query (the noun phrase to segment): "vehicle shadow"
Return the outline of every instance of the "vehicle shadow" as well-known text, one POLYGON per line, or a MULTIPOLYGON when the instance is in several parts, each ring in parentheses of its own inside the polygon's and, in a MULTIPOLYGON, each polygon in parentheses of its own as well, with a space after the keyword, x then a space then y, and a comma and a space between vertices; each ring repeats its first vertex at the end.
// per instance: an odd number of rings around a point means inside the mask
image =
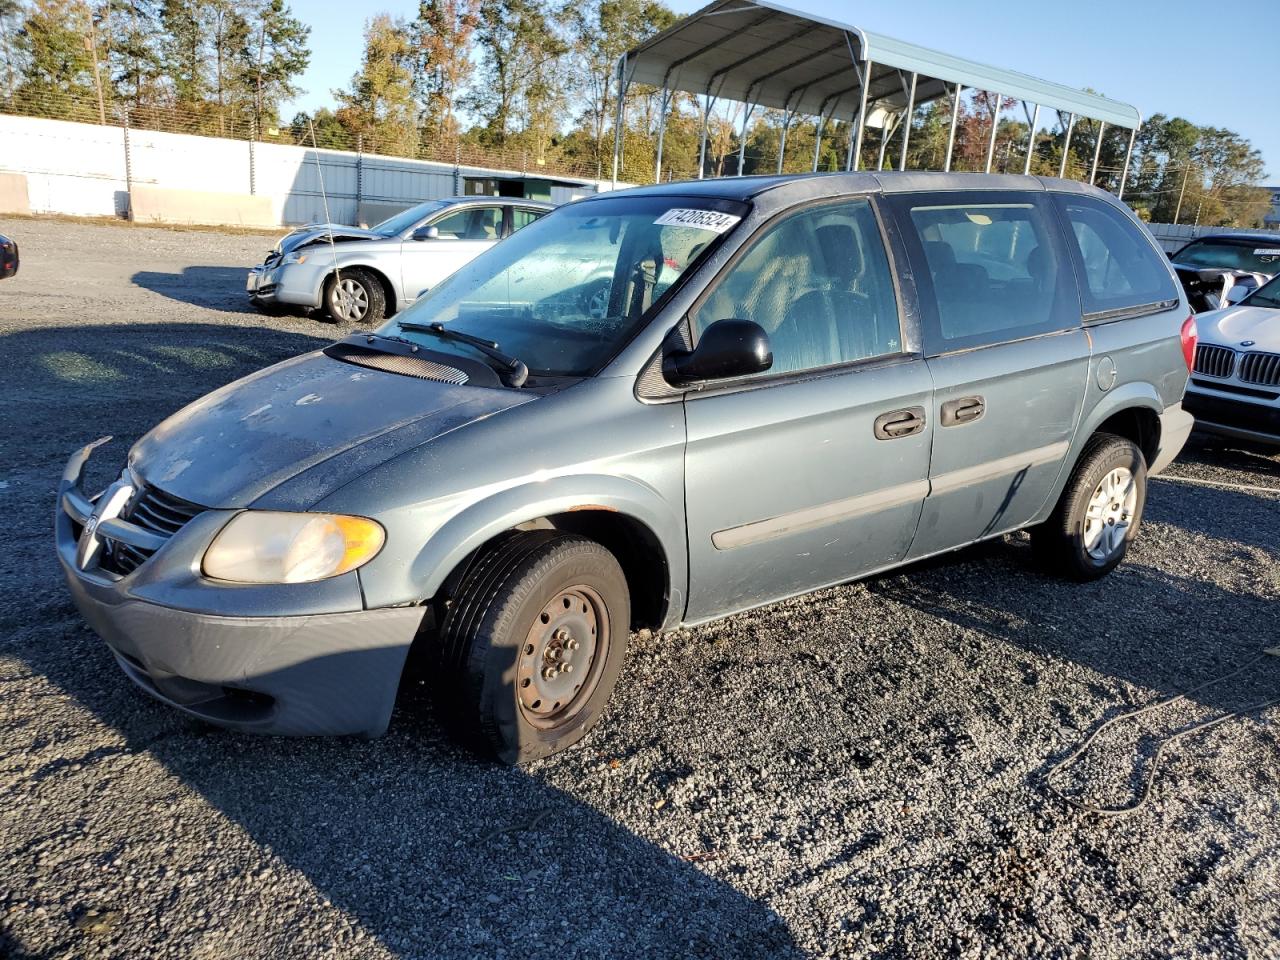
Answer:
POLYGON ((133 284, 179 302, 229 313, 256 315, 258 311, 249 301, 245 288, 246 269, 241 267, 211 266, 188 266, 179 273, 169 273, 154 271, 138 271, 130 277, 133 284))
MULTIPOLYGON (((220 877, 217 896, 201 898, 207 922, 243 937, 208 952, 210 929, 160 930, 154 916, 168 907, 114 891, 121 916, 114 933, 152 954, 259 955, 253 944, 286 943, 312 929, 317 909, 339 926, 353 955, 378 943, 404 957, 753 957, 798 955, 789 931, 776 912, 635 833, 538 775, 477 759, 442 736, 427 701, 410 696, 381 740, 264 738, 216 730, 158 704, 132 686, 69 601, 52 549, 50 523, 57 480, 68 452, 105 433, 118 436, 92 460, 90 484, 108 481, 124 462, 129 443, 176 407, 244 374, 326 342, 278 329, 191 324, 102 325, 72 330, 37 329, 0 338, 12 363, 0 370, 0 390, 13 428, 0 437, 0 461, 12 466, 1 494, 13 522, 12 550, 0 560, 0 645, 7 656, 83 706, 106 729, 84 731, 93 747, 60 747, 53 760, 29 767, 16 783, 15 802, 30 804, 40 835, 95 836, 64 875, 69 886, 50 894, 50 878, 28 857, 7 881, 14 890, 45 891, 70 953, 79 947, 62 914, 85 895, 77 877, 100 871, 101 850, 147 849, 129 868, 157 883, 193 869, 193 859, 220 877), (86 804, 112 807, 114 815, 70 823, 36 812, 34 796, 66 787, 69 768, 87 768, 122 757, 127 764, 154 761, 214 809, 199 825, 165 818, 162 844, 138 844, 138 823, 155 836, 156 815, 176 796, 167 776, 106 776, 86 804)), ((47 746, 32 704, 7 713, 6 744, 18 752, 47 746)), ((23 931, 16 927, 0 936, 4 949, 23 956, 23 931)))
POLYGON ((1194 432, 1178 458, 1179 463, 1195 463, 1229 469, 1255 472, 1267 476, 1280 478, 1280 447, 1250 443, 1194 432))

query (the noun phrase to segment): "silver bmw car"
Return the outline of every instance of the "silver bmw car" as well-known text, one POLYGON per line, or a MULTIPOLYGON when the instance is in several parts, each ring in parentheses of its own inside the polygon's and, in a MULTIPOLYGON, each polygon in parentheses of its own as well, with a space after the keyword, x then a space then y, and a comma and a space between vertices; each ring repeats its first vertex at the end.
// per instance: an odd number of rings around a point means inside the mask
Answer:
POLYGON ((249 270, 246 287, 253 304, 268 310, 283 305, 325 310, 337 321, 372 325, 410 304, 489 247, 549 212, 554 205, 536 200, 468 197, 429 201, 403 211, 367 230, 333 223, 309 225, 287 235, 270 250, 264 263, 249 270))

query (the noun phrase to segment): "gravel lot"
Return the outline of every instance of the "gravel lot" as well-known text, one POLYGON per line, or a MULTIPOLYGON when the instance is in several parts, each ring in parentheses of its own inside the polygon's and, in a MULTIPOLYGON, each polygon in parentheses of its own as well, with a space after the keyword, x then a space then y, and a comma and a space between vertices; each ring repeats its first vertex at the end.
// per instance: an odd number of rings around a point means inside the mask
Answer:
MULTIPOLYGON (((231 378, 333 338, 334 328, 310 319, 261 317, 244 305, 241 268, 260 259, 271 237, 29 220, 0 221, 22 243, 22 274, 0 286, 0 501, 10 522, 0 563, 0 957, 255 957, 1280 956, 1280 707, 1252 713, 1170 747, 1151 804, 1131 816, 1098 821, 1049 796, 1044 774, 1103 719, 1229 672, 1280 637, 1280 495, 1166 480, 1152 484, 1144 533, 1128 562, 1102 584, 1066 585, 1036 573, 1022 536, 687 632, 638 636, 605 722, 576 750, 522 771, 480 763, 442 739, 427 703, 408 697, 382 740, 277 740, 217 732, 154 703, 132 687, 77 615, 61 582, 51 544, 52 493, 68 452, 103 433, 118 438, 96 459, 102 471, 161 416, 231 378)), ((1243 674, 1108 733, 1062 781, 1063 788, 1101 803, 1123 804, 1136 795, 1157 744, 1191 723, 1280 694, 1280 659, 1267 658, 1243 674)), ((1280 489, 1280 457, 1196 442, 1170 475, 1280 489)))

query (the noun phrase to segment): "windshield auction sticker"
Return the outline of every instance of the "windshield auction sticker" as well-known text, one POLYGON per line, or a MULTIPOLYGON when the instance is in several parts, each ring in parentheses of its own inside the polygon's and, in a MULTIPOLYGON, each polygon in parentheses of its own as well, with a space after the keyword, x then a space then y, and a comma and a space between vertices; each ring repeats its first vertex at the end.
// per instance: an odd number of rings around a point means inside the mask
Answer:
POLYGON ((667 211, 653 222, 657 225, 681 226, 710 231, 717 234, 725 233, 739 222, 742 217, 717 211, 697 209, 675 208, 667 211))

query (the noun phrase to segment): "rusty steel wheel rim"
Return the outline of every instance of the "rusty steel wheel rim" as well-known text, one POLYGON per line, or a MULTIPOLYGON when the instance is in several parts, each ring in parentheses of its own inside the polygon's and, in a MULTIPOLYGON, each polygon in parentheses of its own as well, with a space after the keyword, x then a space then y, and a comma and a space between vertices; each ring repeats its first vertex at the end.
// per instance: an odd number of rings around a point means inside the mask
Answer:
POLYGON ((517 663, 516 682, 520 708, 526 719, 535 726, 548 727, 559 725, 572 718, 589 699, 599 680, 607 655, 610 631, 608 612, 599 594, 585 585, 574 585, 558 592, 535 617, 521 649, 517 663))

